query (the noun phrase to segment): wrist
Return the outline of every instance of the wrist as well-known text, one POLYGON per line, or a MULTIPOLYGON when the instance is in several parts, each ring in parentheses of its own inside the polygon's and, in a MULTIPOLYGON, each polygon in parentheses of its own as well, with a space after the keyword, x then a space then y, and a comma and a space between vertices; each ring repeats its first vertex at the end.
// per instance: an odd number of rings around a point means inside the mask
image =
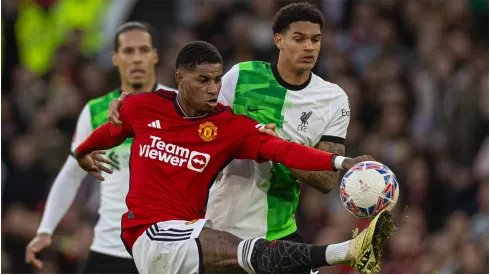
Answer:
POLYGON ((347 159, 346 157, 338 155, 334 155, 332 158, 332 167, 337 170, 344 170, 343 163, 345 159, 347 159))
POLYGON ((46 232, 40 232, 36 234, 38 235, 37 236, 43 237, 47 237, 51 238, 52 236, 50 233, 46 232))
POLYGON ((72 156, 76 159, 78 160, 79 159, 83 157, 84 155, 78 153, 76 148, 75 150, 71 151, 70 154, 72 156))

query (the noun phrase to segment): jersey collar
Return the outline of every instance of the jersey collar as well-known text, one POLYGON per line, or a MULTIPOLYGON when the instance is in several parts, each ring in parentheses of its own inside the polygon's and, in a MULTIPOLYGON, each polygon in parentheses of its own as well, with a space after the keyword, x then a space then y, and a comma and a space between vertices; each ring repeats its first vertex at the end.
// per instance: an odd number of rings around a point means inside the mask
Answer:
POLYGON ((175 109, 179 115, 183 118, 193 120, 198 120, 207 117, 211 115, 211 112, 208 112, 210 113, 199 116, 190 116, 186 114, 179 101, 178 98, 177 94, 174 95, 173 104, 175 109))
POLYGON ((277 61, 273 63, 271 63, 271 69, 276 80, 280 85, 289 90, 298 91, 303 89, 307 87, 309 84, 311 80, 312 76, 312 72, 310 71, 308 79, 305 83, 298 85, 291 84, 287 83, 284 79, 282 79, 277 69, 277 61))

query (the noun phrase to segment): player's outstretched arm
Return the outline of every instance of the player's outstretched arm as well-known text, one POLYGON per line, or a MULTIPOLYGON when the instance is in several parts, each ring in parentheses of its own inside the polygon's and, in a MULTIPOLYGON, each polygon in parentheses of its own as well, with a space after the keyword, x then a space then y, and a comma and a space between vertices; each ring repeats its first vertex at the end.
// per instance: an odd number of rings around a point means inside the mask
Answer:
MULTIPOLYGON (((319 191, 325 194, 329 193, 335 186, 339 182, 340 172, 338 171, 307 171, 289 168, 293 175, 302 182, 307 184, 319 191)), ((345 156, 345 146, 342 144, 331 142, 320 142, 316 148, 320 150, 333 153, 341 156, 345 156)))
POLYGON ((69 156, 55 180, 49 193, 40 226, 37 231, 37 235, 33 238, 26 248, 25 255, 25 260, 27 264, 31 264, 40 270, 43 266, 43 262, 36 258, 36 254, 48 247, 51 246, 53 232, 73 202, 82 180, 86 173, 78 167, 77 162, 70 156, 69 156))
MULTIPOLYGON (((310 171, 325 171, 323 170, 333 171, 339 169, 349 169, 356 164, 363 161, 373 160, 372 156, 362 156, 355 158, 347 158, 298 144, 285 141, 279 138, 264 134, 256 130, 247 136, 241 143, 235 156, 236 158, 249 159, 260 161, 270 161, 283 164, 289 168, 310 171)), ((256 125, 256 129, 260 128, 260 125, 256 125)))
POLYGON ((72 156, 77 160, 79 166, 93 176, 102 181, 104 180, 99 171, 105 167, 97 164, 92 156, 94 152, 98 152, 98 150, 103 150, 115 147, 123 143, 127 138, 131 137, 131 133, 124 128, 113 125, 107 122, 100 126, 92 132, 88 138, 83 142, 72 152, 72 156))
POLYGON ((259 138, 266 140, 261 143, 259 151, 259 159, 267 159, 274 162, 280 163, 290 168, 309 171, 321 171, 325 170, 330 171, 334 171, 340 169, 348 170, 359 162, 374 160, 371 156, 365 155, 354 158, 348 158, 302 145, 285 141, 281 139, 260 133, 259 138))
MULTIPOLYGON (((301 181, 309 185, 319 191, 325 194, 329 193, 335 186, 339 180, 340 172, 338 171, 308 171, 289 168, 293 175, 301 181)), ((344 156, 345 154, 345 146, 342 144, 331 142, 320 142, 316 148, 320 150, 332 153, 337 155, 344 156)), ((278 137, 278 136, 275 132, 276 124, 268 124, 263 127, 259 128, 259 132, 269 134, 267 135, 278 137)))
MULTIPOLYGON (((35 256, 36 254, 51 246, 52 240, 52 235, 59 223, 73 203, 82 180, 86 176, 86 172, 81 169, 77 164, 76 160, 69 155, 61 170, 58 174, 52 186, 48 196, 42 219, 37 231, 37 234, 26 247, 25 254, 25 260, 27 264, 31 264, 40 269, 43 267, 43 262, 35 256)), ((74 148, 82 141, 89 136, 92 129, 89 106, 87 104, 82 111, 77 122, 76 131, 72 143, 72 148, 74 148)), ((95 160, 105 162, 110 162, 97 155, 92 156, 95 160)), ((103 166, 103 169, 107 169, 110 174, 111 171, 103 166)))
POLYGON ((132 97, 132 99, 126 99, 120 110, 120 119, 122 123, 122 127, 117 126, 107 122, 93 131, 87 139, 78 146, 72 153, 73 157, 77 160, 80 167, 98 179, 103 181, 104 179, 100 174, 100 170, 95 163, 93 158, 89 155, 92 151, 109 149, 117 146, 123 143, 127 138, 134 137, 133 128, 134 118, 138 104, 136 102, 138 97, 132 97))
MULTIPOLYGON (((38 228, 36 236, 30 241, 25 250, 25 262, 34 266, 40 270, 43 266, 43 262, 37 258, 36 254, 51 246, 53 233, 61 220, 65 215, 75 199, 77 193, 83 179, 87 174, 77 164, 76 160, 69 156, 66 161, 63 167, 56 178, 49 193, 41 222, 38 228)), ((102 167, 107 170, 111 173, 113 172, 107 168, 102 167)), ((93 158, 99 159, 94 156, 93 158)))

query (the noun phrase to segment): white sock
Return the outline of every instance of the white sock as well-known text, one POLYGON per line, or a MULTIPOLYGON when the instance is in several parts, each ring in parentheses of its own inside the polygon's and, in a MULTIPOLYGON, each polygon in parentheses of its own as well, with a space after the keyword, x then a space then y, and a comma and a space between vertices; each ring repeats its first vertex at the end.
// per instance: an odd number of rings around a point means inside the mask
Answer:
POLYGON ((349 247, 349 242, 351 241, 346 241, 341 243, 328 245, 326 249, 326 260, 329 265, 345 264, 347 260, 346 259, 349 247))

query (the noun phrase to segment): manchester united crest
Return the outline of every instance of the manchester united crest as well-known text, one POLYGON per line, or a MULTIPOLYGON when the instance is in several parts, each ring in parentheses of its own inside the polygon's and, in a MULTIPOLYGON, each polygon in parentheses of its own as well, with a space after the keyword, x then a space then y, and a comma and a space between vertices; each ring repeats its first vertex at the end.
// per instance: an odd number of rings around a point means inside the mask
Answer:
POLYGON ((217 132, 218 128, 211 122, 208 121, 200 125, 199 128, 198 132, 200 137, 205 141, 207 142, 211 141, 217 136, 217 132))

